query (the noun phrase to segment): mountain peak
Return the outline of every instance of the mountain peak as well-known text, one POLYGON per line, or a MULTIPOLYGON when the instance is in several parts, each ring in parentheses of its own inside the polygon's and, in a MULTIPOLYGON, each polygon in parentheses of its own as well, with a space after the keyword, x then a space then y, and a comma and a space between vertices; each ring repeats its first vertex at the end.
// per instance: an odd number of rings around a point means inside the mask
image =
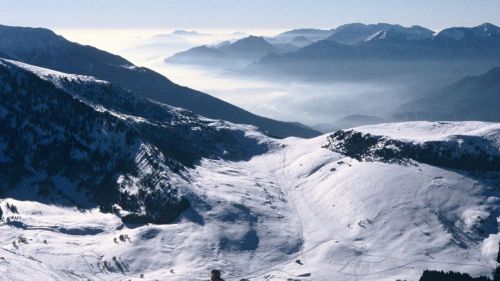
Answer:
POLYGON ((367 38, 381 31, 386 31, 398 25, 383 23, 372 24, 354 23, 342 25, 336 28, 331 36, 325 39, 329 41, 334 41, 339 43, 351 45, 367 40, 367 38))
POLYGON ((454 27, 445 29, 438 33, 436 37, 457 40, 461 40, 465 38, 482 38, 496 36, 500 36, 500 27, 490 23, 484 23, 474 27, 454 27))
POLYGON ((297 37, 303 37, 310 41, 314 42, 317 41, 322 40, 326 38, 332 34, 334 30, 332 29, 325 29, 305 28, 301 28, 299 29, 295 29, 283 32, 271 38, 281 41, 290 42, 297 37))
POLYGON ((269 44, 270 46, 270 43, 265 40, 262 36, 258 36, 250 35, 250 36, 240 39, 233 43, 233 44, 240 43, 252 43, 265 44, 269 44))
POLYGON ((275 52, 276 48, 262 37, 258 36, 248 36, 229 44, 218 47, 217 49, 231 56, 241 56, 245 57, 249 59, 257 59, 267 54, 275 52))
POLYGON ((388 29, 379 31, 368 37, 365 41, 369 41, 387 39, 393 39, 398 38, 396 39, 411 40, 420 40, 432 37, 434 33, 433 31, 423 27, 416 25, 409 27, 404 27, 400 25, 394 25, 388 29))
POLYGON ((473 28, 472 28, 475 32, 476 35, 481 36, 491 36, 494 34, 500 34, 500 27, 490 23, 484 23, 480 25, 473 28))
POLYGON ((491 23, 484 23, 477 27, 482 27, 484 31, 499 30, 500 28, 500 27, 497 26, 491 23))

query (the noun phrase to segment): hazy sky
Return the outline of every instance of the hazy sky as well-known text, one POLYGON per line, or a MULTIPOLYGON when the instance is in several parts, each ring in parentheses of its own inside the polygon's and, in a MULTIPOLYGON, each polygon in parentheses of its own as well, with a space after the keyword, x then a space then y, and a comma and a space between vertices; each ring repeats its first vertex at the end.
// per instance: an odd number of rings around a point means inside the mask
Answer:
POLYGON ((197 29, 201 28, 234 29, 246 29, 259 28, 282 29, 300 27, 313 27, 330 28, 344 23, 353 22, 375 23, 380 22, 399 23, 405 25, 419 24, 435 29, 458 25, 469 26, 489 22, 500 25, 500 0, 293 0, 118 0, 0 0, 0 24, 28 26, 41 26, 51 28, 172 28, 197 29))

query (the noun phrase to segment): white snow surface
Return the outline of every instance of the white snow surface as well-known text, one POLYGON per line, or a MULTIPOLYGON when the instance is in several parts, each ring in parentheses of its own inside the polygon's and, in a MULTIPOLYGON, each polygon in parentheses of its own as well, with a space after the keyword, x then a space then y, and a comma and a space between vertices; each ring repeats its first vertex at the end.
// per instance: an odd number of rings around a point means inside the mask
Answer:
POLYGON ((2 62, 2 60, 13 64, 21 68, 29 71, 33 73, 38 76, 38 77, 47 81, 53 82, 56 86, 63 87, 57 82, 61 79, 76 80, 84 82, 89 81, 101 83, 109 83, 109 82, 101 80, 96 79, 91 76, 72 74, 65 73, 49 69, 36 66, 13 60, 5 59, 0 59, 0 65, 2 62))
POLYGON ((366 42, 374 40, 385 39, 387 35, 387 31, 383 30, 382 30, 380 31, 379 31, 370 36, 366 39, 365 40, 366 42))
MULTIPOLYGON (((408 166, 377 162, 360 162, 323 148, 327 135, 308 140, 292 138, 282 140, 265 139, 275 144, 271 152, 243 161, 205 160, 189 171, 188 180, 192 184, 183 191, 189 195, 193 207, 171 225, 124 226, 117 217, 94 210, 81 211, 74 208, 6 198, 0 201, 4 219, 0 226, 0 280, 135 280, 207 280, 210 268, 222 269, 224 280, 392 280, 400 279, 417 280, 424 269, 450 270, 490 276, 496 265, 495 259, 500 238, 498 231, 500 195, 486 180, 457 171, 421 164, 408 166), (17 207, 17 212, 6 205, 17 207)), ((355 129, 363 132, 415 141, 447 138, 453 135, 478 135, 498 139, 500 124, 477 122, 409 122, 360 127, 355 129)))
POLYGON ((493 140, 497 144, 497 148, 500 147, 500 123, 472 121, 458 122, 440 122, 414 121, 416 122, 396 123, 391 123, 363 126, 354 128, 354 130, 364 133, 369 133, 373 135, 379 135, 410 142, 419 143, 427 141, 437 141, 446 140, 460 136, 476 136, 483 137, 489 140, 493 140))

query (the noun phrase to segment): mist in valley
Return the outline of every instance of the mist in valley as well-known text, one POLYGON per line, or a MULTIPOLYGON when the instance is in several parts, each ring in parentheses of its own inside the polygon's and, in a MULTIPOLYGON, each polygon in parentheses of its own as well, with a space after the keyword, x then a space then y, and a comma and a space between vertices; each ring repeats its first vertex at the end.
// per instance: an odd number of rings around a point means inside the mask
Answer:
MULTIPOLYGON (((282 30, 134 30, 113 32, 115 40, 100 40, 111 36, 109 32, 96 33, 90 30, 77 32, 61 30, 63 35, 71 35, 70 39, 91 44, 100 42, 100 47, 117 53, 135 64, 153 69, 178 84, 204 92, 256 114, 278 120, 301 123, 323 132, 362 125, 396 121, 395 115, 401 114, 400 109, 402 105, 419 99, 431 97, 450 84, 470 75, 480 75, 497 65, 498 61, 484 60, 392 60, 388 59, 380 60, 329 61, 310 55, 302 57, 291 50, 282 51, 291 46, 278 40, 293 40, 283 35, 282 30), (211 56, 199 57, 188 52, 202 46, 212 50, 224 48, 242 39, 258 40, 262 38, 260 44, 272 43, 280 48, 280 56, 268 55, 261 58, 258 53, 254 58, 244 58, 245 51, 262 47, 257 45, 245 45, 230 57, 211 56), (186 61, 177 62, 170 59, 185 52, 189 53, 186 61)), ((326 36, 330 31, 324 30, 322 36, 326 36)))
POLYGON ((466 76, 482 74, 498 64, 498 62, 489 60, 413 60, 361 60, 335 61, 323 60, 315 56, 301 57, 289 50, 283 51, 282 43, 276 43, 277 38, 283 38, 268 31, 257 34, 265 37, 245 36, 251 32, 226 31, 219 34, 214 32, 200 33, 192 31, 183 33, 174 32, 169 35, 156 35, 135 47, 124 49, 121 54, 137 64, 146 66, 164 75, 176 83, 202 91, 259 115, 274 119, 301 123, 323 132, 362 125, 395 121, 399 121, 401 114, 400 109, 404 104, 421 99, 431 97, 450 84, 466 76), (268 52, 271 47, 267 42, 275 42, 274 46, 279 46, 278 52, 282 52, 282 57, 273 54, 260 58, 257 50, 254 58, 244 57, 246 51, 263 49, 263 53, 268 52), (244 41, 227 56, 217 50, 227 51, 231 46, 244 41), (181 45, 186 49, 179 52, 180 45, 173 44, 172 40, 179 40, 192 44, 181 45))
MULTIPOLYGON (((164 62, 165 58, 173 54, 174 50, 158 49, 151 50, 146 57, 142 51, 137 52, 140 56, 135 55, 137 50, 142 50, 146 44, 138 42, 139 47, 128 48, 118 53, 137 64, 150 68, 164 75, 174 82, 209 94, 259 115, 274 119, 301 123, 321 131, 326 132, 342 128, 358 125, 359 121, 342 119, 360 115, 365 117, 361 123, 374 123, 389 120, 394 108, 412 99, 413 95, 408 85, 394 81, 377 81, 373 80, 357 81, 341 80, 329 81, 325 79, 318 81, 303 79, 289 75, 257 75, 247 72, 245 66, 235 64, 232 69, 213 66, 188 65, 164 62)), ((202 39, 216 44, 220 41, 220 37, 206 37, 202 39)))
MULTIPOLYGON (((399 72, 395 71, 391 76, 369 77, 358 76, 353 78, 355 71, 341 73, 325 70, 323 76, 305 77, 291 73, 274 73, 262 71, 258 76, 247 68, 236 67, 231 69, 219 67, 169 63, 160 58, 142 62, 147 66, 164 75, 176 83, 202 91, 254 113, 263 116, 274 119, 293 122, 299 122, 323 132, 362 125, 394 121, 393 115, 398 113, 399 107, 408 102, 433 95, 448 84, 468 75, 476 75, 488 70, 489 65, 476 64, 472 67, 464 67, 459 63, 418 68, 418 64, 407 63, 399 72), (409 71, 415 65, 415 70, 409 71), (427 70, 434 67, 433 71, 427 70)), ((388 67, 379 67, 381 73, 386 71, 388 67)), ((288 69, 296 69, 291 65, 288 69)), ((376 73, 376 69, 369 70, 376 73)))
POLYGON ((237 73, 203 67, 169 64, 158 61, 148 66, 163 74, 176 83, 194 88, 205 92, 257 114, 279 120, 298 122, 324 130, 339 128, 334 124, 347 116, 356 115, 365 115, 384 118, 388 118, 395 107, 409 100, 409 91, 403 84, 374 81, 356 82, 349 81, 317 82, 278 78, 274 79, 268 79, 242 75, 237 73))

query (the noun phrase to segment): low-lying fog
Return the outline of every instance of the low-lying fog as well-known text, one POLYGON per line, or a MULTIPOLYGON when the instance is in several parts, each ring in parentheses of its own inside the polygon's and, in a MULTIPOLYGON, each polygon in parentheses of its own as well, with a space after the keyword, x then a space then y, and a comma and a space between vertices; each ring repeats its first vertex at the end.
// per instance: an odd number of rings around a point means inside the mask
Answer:
POLYGON ((148 67, 166 76, 176 83, 199 90, 241 107, 256 114, 279 120, 299 122, 326 131, 339 128, 339 119, 352 115, 366 115, 389 118, 396 107, 410 99, 405 86, 386 82, 309 82, 257 77, 224 72, 220 70, 174 64, 167 64, 162 60, 174 53, 202 44, 214 44, 225 40, 242 38, 249 34, 270 35, 279 33, 279 31, 269 31, 221 32, 207 31, 188 34, 172 32, 126 30, 102 30, 98 32, 81 30, 59 30, 58 32, 69 39, 80 43, 93 45, 125 57, 137 65, 148 67))
POLYGON ((407 100, 401 96, 405 87, 392 84, 360 82, 345 82, 319 83, 278 80, 274 81, 261 79, 199 67, 171 64, 166 64, 161 59, 147 63, 149 67, 163 74, 176 83, 200 90, 260 115, 280 120, 291 121, 297 121, 312 126, 320 124, 331 123, 353 114, 372 115, 382 117, 389 117, 395 107, 407 100))

